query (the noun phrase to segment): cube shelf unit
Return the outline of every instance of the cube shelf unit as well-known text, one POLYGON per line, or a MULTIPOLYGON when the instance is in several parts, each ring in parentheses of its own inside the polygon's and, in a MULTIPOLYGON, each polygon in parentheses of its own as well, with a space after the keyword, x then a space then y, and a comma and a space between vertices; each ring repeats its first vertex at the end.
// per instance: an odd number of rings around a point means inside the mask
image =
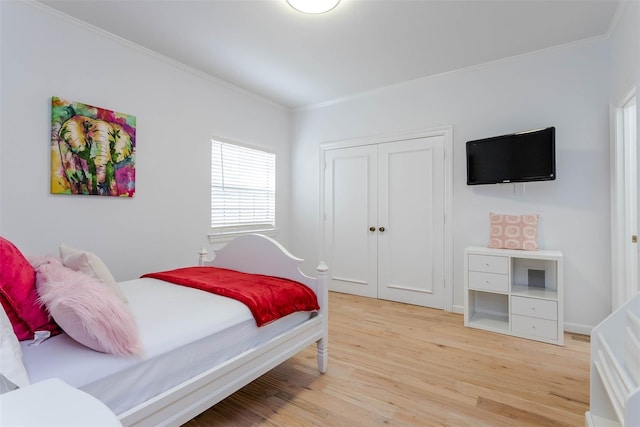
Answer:
POLYGON ((464 296, 464 324, 467 326, 559 345, 563 345, 564 332, 563 291, 563 256, 560 251, 550 250, 531 251, 496 249, 481 247, 467 247, 464 252, 465 291, 464 296))

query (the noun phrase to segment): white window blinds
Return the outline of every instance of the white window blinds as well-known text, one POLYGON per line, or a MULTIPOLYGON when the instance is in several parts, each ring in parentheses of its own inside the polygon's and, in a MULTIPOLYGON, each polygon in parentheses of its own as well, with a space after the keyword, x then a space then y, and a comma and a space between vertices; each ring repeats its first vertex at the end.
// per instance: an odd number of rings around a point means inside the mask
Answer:
POLYGON ((211 173, 211 221, 212 233, 217 234, 274 229, 275 225, 275 154, 234 144, 212 140, 211 173))

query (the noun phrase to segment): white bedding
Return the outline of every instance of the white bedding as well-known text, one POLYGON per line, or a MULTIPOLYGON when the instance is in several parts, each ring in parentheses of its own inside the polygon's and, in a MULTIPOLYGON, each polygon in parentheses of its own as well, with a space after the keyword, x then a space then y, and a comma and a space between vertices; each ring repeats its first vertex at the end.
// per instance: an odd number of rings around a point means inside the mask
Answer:
POLYGON ((32 383, 56 377, 94 396, 111 408, 116 414, 120 414, 206 370, 260 344, 309 319, 310 312, 295 313, 257 329, 250 311, 245 305, 235 300, 194 289, 148 278, 119 283, 129 302, 129 306, 138 324, 144 355, 140 358, 121 357, 97 352, 80 345, 64 334, 49 339, 37 346, 29 346, 27 341, 22 341, 23 359, 32 383))

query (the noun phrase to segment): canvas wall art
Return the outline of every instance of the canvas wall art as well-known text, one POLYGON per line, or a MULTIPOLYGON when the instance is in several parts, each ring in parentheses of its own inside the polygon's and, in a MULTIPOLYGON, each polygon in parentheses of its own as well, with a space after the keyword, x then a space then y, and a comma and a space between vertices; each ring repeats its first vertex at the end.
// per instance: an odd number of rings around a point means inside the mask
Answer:
POLYGON ((69 101, 56 97, 52 97, 51 160, 51 194, 70 194, 133 197, 135 192, 136 117, 134 116, 76 102, 69 101))

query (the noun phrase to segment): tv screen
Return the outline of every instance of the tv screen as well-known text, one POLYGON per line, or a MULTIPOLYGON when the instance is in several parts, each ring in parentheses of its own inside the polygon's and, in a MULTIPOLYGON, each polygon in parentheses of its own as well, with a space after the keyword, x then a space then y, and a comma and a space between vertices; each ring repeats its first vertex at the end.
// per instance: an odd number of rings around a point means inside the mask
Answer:
POLYGON ((540 129, 470 141, 466 142, 467 174, 467 184, 471 185, 556 180, 555 162, 555 127, 549 127, 544 129, 540 129))

